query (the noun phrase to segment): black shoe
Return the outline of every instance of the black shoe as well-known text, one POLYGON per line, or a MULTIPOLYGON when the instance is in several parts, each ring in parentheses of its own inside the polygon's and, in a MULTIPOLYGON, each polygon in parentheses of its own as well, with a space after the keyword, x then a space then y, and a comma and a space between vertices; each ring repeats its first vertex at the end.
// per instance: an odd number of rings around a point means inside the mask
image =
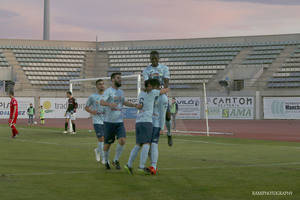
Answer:
POLYGON ((114 165, 116 169, 119 170, 121 169, 119 161, 115 160, 117 161, 113 161, 112 163, 113 167, 114 165))
POLYGON ((150 169, 146 167, 144 168, 138 168, 137 172, 138 170, 138 173, 146 175, 150 175, 151 173, 150 169))
POLYGON ((125 166, 124 164, 124 169, 131 175, 133 175, 133 169, 126 164, 125 166))
POLYGON ((171 147, 173 144, 172 140, 172 136, 168 136, 168 145, 171 147))
POLYGON ((106 162, 105 165, 106 169, 109 170, 111 169, 109 162, 106 162))

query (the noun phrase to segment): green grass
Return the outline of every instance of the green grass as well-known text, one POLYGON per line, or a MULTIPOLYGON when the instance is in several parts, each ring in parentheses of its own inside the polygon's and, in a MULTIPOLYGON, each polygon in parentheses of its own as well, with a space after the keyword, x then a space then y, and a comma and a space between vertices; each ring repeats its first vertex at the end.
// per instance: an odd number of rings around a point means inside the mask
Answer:
MULTIPOLYGON (((96 146, 96 139, 95 135, 84 130, 80 130, 77 135, 61 135, 62 129, 46 128, 34 128, 18 127, 22 134, 16 139, 10 139, 10 129, 5 125, 0 125, 0 200, 7 200, 25 199, 32 200, 36 199, 71 200, 107 199, 134 200, 155 200, 192 199, 217 200, 226 199, 230 200, 259 199, 300 199, 300 143, 240 139, 230 138, 195 136, 174 136, 174 146, 170 148, 167 144, 166 136, 161 137, 159 148, 159 175, 155 176, 129 175, 123 170, 119 171, 114 170, 106 171, 103 166, 96 164, 93 151, 96 146), (293 196, 253 196, 251 191, 293 191, 293 196)), ((128 133, 127 143, 121 159, 121 165, 126 163, 135 140, 134 133, 128 133)), ((111 152, 111 159, 114 154, 115 144, 111 152)), ((135 162, 135 168, 139 160, 139 156, 135 162)))

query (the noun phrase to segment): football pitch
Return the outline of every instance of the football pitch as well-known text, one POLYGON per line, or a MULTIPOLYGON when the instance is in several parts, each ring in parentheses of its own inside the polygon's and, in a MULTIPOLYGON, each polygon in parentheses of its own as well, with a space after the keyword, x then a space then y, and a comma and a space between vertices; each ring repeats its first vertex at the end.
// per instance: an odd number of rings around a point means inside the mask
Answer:
MULTIPOLYGON (((166 136, 162 135, 159 144, 159 157, 158 166, 159 174, 155 176, 148 176, 137 174, 133 176, 126 173, 123 169, 118 171, 113 168, 109 171, 105 170, 103 165, 99 164, 95 161, 94 149, 98 145, 94 132, 90 133, 86 130, 79 130, 77 135, 62 135, 62 129, 34 127, 30 128, 18 126, 21 135, 15 139, 10 138, 10 128, 6 125, 0 125, 0 200, 14 200, 18 199, 31 200, 53 200, 87 200, 91 199, 138 200, 173 200, 177 199, 188 200, 192 199, 215 200, 226 199, 230 200, 259 199, 300 199, 300 143, 243 139, 219 137, 191 136, 174 136, 174 147, 168 147, 166 136)), ((127 133, 127 143, 120 161, 122 167, 127 161, 131 150, 135 143, 134 133, 127 133)), ((113 159, 116 144, 113 145, 110 155, 113 159)), ((139 155, 134 164, 136 170, 139 160, 139 155)))

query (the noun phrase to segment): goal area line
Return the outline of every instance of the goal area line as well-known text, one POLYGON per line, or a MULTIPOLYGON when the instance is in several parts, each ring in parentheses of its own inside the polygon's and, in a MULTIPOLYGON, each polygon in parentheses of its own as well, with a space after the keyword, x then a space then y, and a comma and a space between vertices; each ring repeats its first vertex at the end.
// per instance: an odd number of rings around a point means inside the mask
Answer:
MULTIPOLYGON (((207 135, 207 132, 205 131, 199 131, 183 130, 171 130, 171 133, 175 135, 179 135, 194 134, 207 135)), ((210 130, 209 134, 212 135, 234 135, 234 133, 228 132, 211 132, 210 130)), ((167 133, 167 131, 164 131, 164 133, 167 133)))

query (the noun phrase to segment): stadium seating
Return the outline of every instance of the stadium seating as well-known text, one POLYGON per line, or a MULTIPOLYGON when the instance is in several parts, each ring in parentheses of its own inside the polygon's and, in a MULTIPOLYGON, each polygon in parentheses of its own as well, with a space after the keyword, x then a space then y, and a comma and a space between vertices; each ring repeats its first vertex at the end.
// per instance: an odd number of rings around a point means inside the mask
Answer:
POLYGON ((269 78, 267 86, 270 88, 287 88, 300 87, 300 46, 298 46, 295 50, 285 61, 279 69, 278 71, 273 74, 273 77, 269 78))
POLYGON ((251 52, 250 53, 243 62, 243 64, 249 65, 262 64, 272 64, 273 62, 285 47, 285 46, 279 44, 274 43, 270 43, 262 45, 264 44, 257 45, 253 47, 253 51, 251 52))
POLYGON ((213 45, 184 45, 182 46, 146 46, 138 47, 116 48, 107 49, 103 48, 98 49, 101 51, 108 51, 110 69, 109 67, 108 76, 111 72, 118 71, 124 73, 141 73, 150 63, 150 52, 153 50, 157 50, 160 54, 160 63, 167 65, 169 68, 171 77, 170 84, 171 88, 198 88, 202 82, 207 82, 217 74, 219 70, 224 70, 226 67, 235 57, 240 52, 241 48, 228 45, 217 46, 213 45))
POLYGON ((0 51, 0 67, 8 67, 9 65, 4 55, 3 54, 1 48, 0 51))
MULTIPOLYGON (((194 42, 182 40, 181 42, 164 41, 161 46, 148 41, 140 43, 136 42, 119 43, 115 42, 109 43, 91 48, 86 45, 81 46, 77 43, 73 48, 71 44, 67 45, 63 42, 49 42, 41 45, 37 42, 23 41, 18 45, 6 45, 0 44, 0 66, 10 66, 3 52, 5 50, 11 51, 15 57, 18 64, 22 69, 26 77, 32 86, 40 88, 44 90, 65 90, 68 86, 71 79, 83 78, 88 61, 87 58, 92 56, 89 52, 97 52, 108 57, 103 61, 108 67, 106 71, 106 76, 110 76, 114 72, 120 72, 124 75, 130 75, 142 72, 150 63, 150 59, 149 55, 152 50, 157 50, 160 54, 160 63, 164 64, 168 66, 171 74, 170 88, 179 89, 193 89, 201 87, 203 82, 208 83, 213 80, 233 63, 246 67, 260 67, 267 68, 272 65, 287 46, 296 45, 300 45, 300 41, 296 40, 276 41, 266 41, 262 40, 255 42, 245 39, 236 42, 232 39, 225 42, 203 42, 198 41, 194 42), (248 49, 247 52, 241 60, 234 60, 242 53, 244 49, 248 49)), ((282 87, 298 87, 300 75, 300 47, 298 47, 285 61, 282 65, 267 82, 267 87, 271 88, 282 87)), ((136 89, 136 81, 123 81, 129 86, 125 89, 136 89)), ((80 89, 80 85, 76 85, 73 89, 80 89)))
POLYGON ((44 89, 65 89, 69 84, 68 80, 79 78, 81 70, 84 66, 86 52, 82 49, 78 48, 62 47, 28 46, 0 46, 0 48, 7 49, 11 49, 15 56, 17 61, 24 71, 25 74, 32 85, 36 85, 44 89), (45 85, 49 86, 54 85, 56 87, 44 87, 45 85))

